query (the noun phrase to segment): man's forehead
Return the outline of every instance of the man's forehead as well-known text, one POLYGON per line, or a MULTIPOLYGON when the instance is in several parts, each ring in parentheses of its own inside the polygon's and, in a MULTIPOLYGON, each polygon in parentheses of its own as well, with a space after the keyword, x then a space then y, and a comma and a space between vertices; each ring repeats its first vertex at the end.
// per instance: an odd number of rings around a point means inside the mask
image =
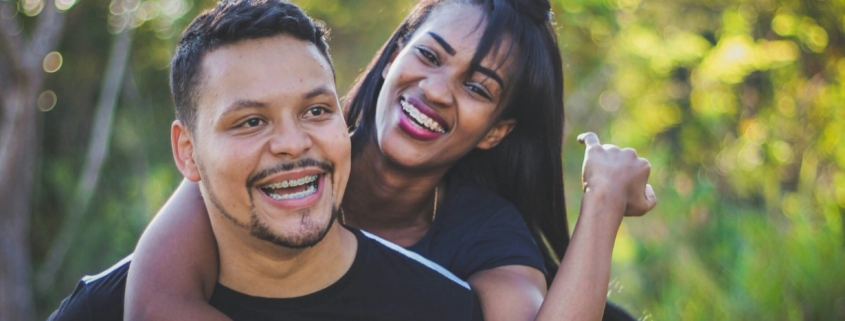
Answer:
POLYGON ((200 89, 200 103, 204 100, 208 103, 223 100, 229 105, 237 100, 259 101, 290 100, 300 100, 314 97, 311 93, 318 89, 321 93, 336 96, 333 72, 329 63, 314 44, 286 35, 281 35, 273 37, 245 40, 221 47, 207 54, 201 62, 200 89))

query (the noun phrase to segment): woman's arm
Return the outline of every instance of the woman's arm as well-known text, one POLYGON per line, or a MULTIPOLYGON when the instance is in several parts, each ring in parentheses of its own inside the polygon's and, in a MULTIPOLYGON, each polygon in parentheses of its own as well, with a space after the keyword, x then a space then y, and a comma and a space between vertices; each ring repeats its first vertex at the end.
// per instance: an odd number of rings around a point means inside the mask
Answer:
POLYGON ((587 145, 583 171, 584 194, 578 219, 564 259, 547 294, 542 273, 534 268, 522 266, 505 266, 475 273, 469 278, 469 282, 481 302, 485 320, 601 320, 605 308, 613 245, 623 216, 641 216, 656 206, 656 198, 650 186, 646 184, 651 167, 646 160, 637 157, 632 149, 621 149, 611 145, 601 145, 594 133, 579 136, 579 141, 587 145))
POLYGON ((211 227, 206 209, 197 184, 184 180, 147 228, 140 239, 130 266, 126 287, 124 320, 231 320, 223 314, 209 305, 208 302, 218 278, 218 260, 217 245, 211 227))
POLYGON ((469 277, 468 282, 481 303, 482 312, 486 321, 534 320, 546 294, 546 282, 544 274, 536 268, 518 265, 509 265, 476 272, 469 277))

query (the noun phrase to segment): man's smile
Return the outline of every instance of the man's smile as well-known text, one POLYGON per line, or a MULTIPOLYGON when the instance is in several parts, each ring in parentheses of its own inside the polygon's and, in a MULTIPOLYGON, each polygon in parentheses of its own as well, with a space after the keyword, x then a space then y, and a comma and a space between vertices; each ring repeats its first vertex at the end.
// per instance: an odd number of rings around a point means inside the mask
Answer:
POLYGON ((301 199, 316 193, 318 186, 320 175, 311 175, 295 179, 283 180, 278 182, 266 184, 260 187, 263 192, 275 200, 301 199))

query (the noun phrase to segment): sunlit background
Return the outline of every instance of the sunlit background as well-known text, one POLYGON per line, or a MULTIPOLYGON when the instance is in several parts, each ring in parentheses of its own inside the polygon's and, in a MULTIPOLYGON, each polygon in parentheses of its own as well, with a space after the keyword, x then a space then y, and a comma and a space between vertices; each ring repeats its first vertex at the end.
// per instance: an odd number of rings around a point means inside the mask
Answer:
MULTIPOLYGON (((596 131, 605 142, 636 148, 653 166, 651 181, 661 201, 645 218, 625 219, 616 241, 609 298, 642 320, 845 320, 845 107, 845 0, 769 0, 747 1, 709 0, 554 0, 553 5, 564 61, 567 132, 565 156, 567 202, 572 226, 577 218, 583 150, 573 138, 582 131, 596 131)), ((96 274, 131 252, 142 230, 181 179, 170 153, 169 127, 175 115, 168 87, 168 64, 179 33, 201 9, 212 6, 214 1, 172 0, 1 0, 0 93, 3 103, 1 177, 6 205, 0 204, 0 221, 7 232, 0 242, 4 254, 20 250, 25 255, 0 257, 0 292, 21 294, 25 314, 0 311, 0 319, 21 320, 14 315, 44 319, 84 274, 96 274), (10 279, 25 287, 9 290, 10 279), (7 161, 19 152, 25 161, 7 161), (16 198, 23 207, 6 206, 16 198), (15 141, 31 142, 14 150, 15 141), (25 289, 33 291, 29 302, 25 289)), ((344 92, 409 10, 410 1, 362 0, 301 0, 296 2, 332 28, 331 44, 340 90, 344 92)))

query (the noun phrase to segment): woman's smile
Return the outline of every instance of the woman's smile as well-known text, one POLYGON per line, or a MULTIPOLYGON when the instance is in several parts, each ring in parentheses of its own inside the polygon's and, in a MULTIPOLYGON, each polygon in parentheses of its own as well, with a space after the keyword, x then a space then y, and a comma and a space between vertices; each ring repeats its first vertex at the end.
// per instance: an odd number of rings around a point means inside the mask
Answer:
POLYGON ((399 125, 407 134, 414 138, 421 140, 434 140, 447 133, 449 127, 444 119, 433 110, 417 99, 410 97, 400 99, 399 104, 401 111, 399 125))

